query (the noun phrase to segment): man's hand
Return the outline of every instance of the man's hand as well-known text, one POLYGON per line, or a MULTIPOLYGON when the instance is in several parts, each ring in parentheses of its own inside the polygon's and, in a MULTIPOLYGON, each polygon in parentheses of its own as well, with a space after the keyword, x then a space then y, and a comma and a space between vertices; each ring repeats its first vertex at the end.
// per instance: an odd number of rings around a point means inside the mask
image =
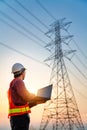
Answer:
POLYGON ((48 99, 41 97, 36 96, 33 100, 29 102, 29 107, 31 108, 39 104, 45 103, 48 99))
POLYGON ((42 97, 38 97, 37 95, 36 102, 38 104, 40 104, 45 103, 48 99, 42 97))
POLYGON ((37 105, 37 102, 35 101, 30 102, 28 103, 30 108, 31 108, 37 105))

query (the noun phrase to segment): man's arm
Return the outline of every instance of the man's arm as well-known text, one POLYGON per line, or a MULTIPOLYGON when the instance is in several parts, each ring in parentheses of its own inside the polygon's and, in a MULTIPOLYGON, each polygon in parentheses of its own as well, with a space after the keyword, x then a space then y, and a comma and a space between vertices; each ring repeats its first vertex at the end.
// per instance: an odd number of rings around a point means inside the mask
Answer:
POLYGON ((24 101, 28 102, 30 107, 37 106, 35 105, 40 104, 46 102, 46 99, 38 97, 34 94, 30 93, 26 88, 24 82, 22 80, 18 80, 16 83, 16 89, 18 94, 24 101))
POLYGON ((22 80, 18 80, 15 84, 16 86, 16 90, 18 94, 24 101, 28 102, 34 99, 36 96, 28 91, 26 88, 26 87, 23 81, 22 80))

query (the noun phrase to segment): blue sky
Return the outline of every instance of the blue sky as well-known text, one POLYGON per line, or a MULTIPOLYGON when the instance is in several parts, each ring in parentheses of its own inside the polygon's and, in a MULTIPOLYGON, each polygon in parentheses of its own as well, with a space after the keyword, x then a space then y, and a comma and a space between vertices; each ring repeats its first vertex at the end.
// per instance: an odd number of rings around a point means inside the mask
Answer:
MULTIPOLYGON (((12 65, 16 62, 20 62, 24 64, 25 65, 27 69, 27 73, 25 81, 27 88, 30 89, 30 86, 35 89, 37 90, 37 89, 46 85, 49 83, 50 75, 51 71, 48 67, 43 64, 44 59, 46 59, 50 54, 44 47, 46 44, 50 42, 50 39, 45 36, 44 33, 48 31, 49 28, 50 30, 51 25, 55 20, 35 1, 37 0, 18 0, 25 8, 30 10, 30 11, 34 16, 35 17, 32 16, 21 7, 20 6, 16 1, 17 0, 0 0, 0 43, 3 43, 10 47, 11 47, 41 62, 43 62, 41 63, 37 62, 28 57, 26 57, 0 44, 0 74, 1 72, 0 89, 0 98, 2 99, 0 103, 2 116, 0 120, 3 121, 3 118, 6 122, 6 125, 10 124, 9 123, 7 119, 8 118, 3 115, 4 112, 3 107, 7 108, 7 100, 6 93, 9 86, 9 82, 11 81, 13 77, 11 73, 11 69, 12 65), (42 31, 40 31, 33 26, 29 23, 22 17, 20 16, 10 8, 6 5, 6 3, 8 4, 23 16, 29 21, 40 29, 42 31), (36 20, 38 19, 46 25, 46 27, 36 20), (34 37, 33 36, 28 33, 33 33, 34 37), (6 15, 9 15, 7 16, 11 19, 8 19, 6 15), (37 40, 35 37, 38 37, 37 40), (33 41, 31 39, 32 37, 33 41), (19 27, 21 26, 22 28, 19 27), (43 40, 44 42, 41 41, 43 40)), ((70 34, 74 35, 74 43, 73 40, 70 44, 70 46, 73 50, 77 50, 77 51, 72 60, 86 77, 87 73, 87 24, 87 1, 85 0, 39 0, 43 5, 56 19, 57 20, 65 17, 67 19, 64 21, 72 21, 72 23, 69 29, 67 30, 71 33, 70 34), (80 63, 76 57, 76 54, 79 58, 81 62, 80 63)), ((75 94, 76 98, 83 120, 87 122, 87 105, 84 109, 84 105, 87 104, 87 93, 87 79, 84 78, 76 69, 70 62, 65 59, 65 60, 69 74, 72 85, 75 89, 73 89, 75 94), (80 82, 79 82, 77 78, 79 78, 80 82), (73 73, 74 75, 71 74, 73 73)), ((40 116, 39 122, 35 120, 33 120, 34 119, 34 115, 36 111, 34 107, 33 110, 31 117, 32 118, 32 124, 34 123, 33 122, 40 123, 41 115, 40 116)), ((6 113, 7 115, 7 109, 6 111, 5 115, 6 113)), ((37 110, 38 112, 38 108, 37 106, 37 110)))

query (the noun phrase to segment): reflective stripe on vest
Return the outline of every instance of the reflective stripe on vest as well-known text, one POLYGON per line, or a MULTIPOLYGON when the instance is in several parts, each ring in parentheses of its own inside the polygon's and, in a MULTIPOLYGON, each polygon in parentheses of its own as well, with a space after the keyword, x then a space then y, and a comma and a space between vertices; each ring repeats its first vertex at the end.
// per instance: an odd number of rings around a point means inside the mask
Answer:
POLYGON ((23 108, 19 108, 9 109, 9 114, 10 114, 17 113, 15 114, 20 113, 29 112, 30 111, 29 107, 25 107, 23 108))

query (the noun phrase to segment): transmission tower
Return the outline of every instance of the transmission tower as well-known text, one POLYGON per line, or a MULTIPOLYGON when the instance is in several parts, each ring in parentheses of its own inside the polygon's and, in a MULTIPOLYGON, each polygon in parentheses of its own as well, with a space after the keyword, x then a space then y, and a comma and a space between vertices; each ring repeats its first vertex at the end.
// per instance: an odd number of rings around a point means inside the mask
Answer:
POLYGON ((62 43, 64 43, 67 45, 69 44, 70 40, 73 36, 71 35, 65 36, 65 37, 61 35, 62 30, 63 31, 67 32, 68 27, 70 26, 71 22, 65 22, 65 18, 62 19, 55 22, 51 25, 51 29, 47 32, 50 33, 52 33, 54 36, 54 41, 53 41, 46 46, 47 48, 51 49, 52 55, 48 57, 45 61, 49 61, 50 62, 50 66, 52 66, 52 70, 50 79, 50 83, 54 85, 53 86, 51 100, 47 101, 44 107, 44 109, 40 126, 40 130, 85 130, 85 129, 82 122, 79 110, 78 109, 74 94, 72 88, 67 71, 64 60, 64 56, 66 56, 69 54, 73 55, 72 54, 76 51, 68 49, 70 50, 63 51, 62 43))

